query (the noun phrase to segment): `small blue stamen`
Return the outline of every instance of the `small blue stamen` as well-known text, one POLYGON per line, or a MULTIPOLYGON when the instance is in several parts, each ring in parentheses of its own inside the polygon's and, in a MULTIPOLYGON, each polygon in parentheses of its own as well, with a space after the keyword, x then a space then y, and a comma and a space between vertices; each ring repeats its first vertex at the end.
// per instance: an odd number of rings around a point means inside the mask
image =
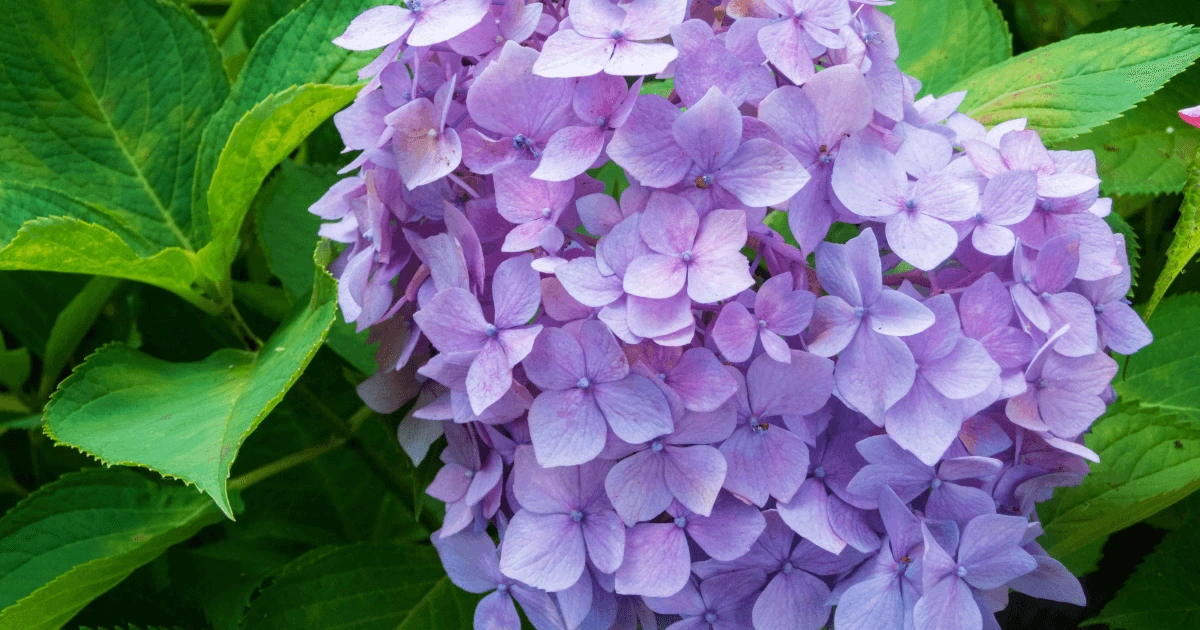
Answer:
POLYGON ((795 569, 794 565, 790 562, 786 562, 782 568, 782 573, 787 574, 792 573, 795 569))
POLYGON ((587 389, 591 386, 590 380, 586 377, 581 377, 577 382, 577 387, 580 389, 587 389))
POLYGON ((712 612, 707 612, 704 616, 705 621, 710 624, 715 623, 717 619, 717 615, 712 612))
POLYGON ((1049 382, 1044 378, 1042 378, 1037 381, 1035 385, 1037 389, 1043 389, 1047 387, 1049 382))
POLYGON ((813 476, 818 479, 823 479, 826 475, 826 470, 821 466, 817 466, 813 472, 813 476))
POLYGON ((681 516, 674 519, 674 523, 677 527, 682 529, 686 527, 687 523, 687 518, 681 516))
POLYGON ((694 253, 690 250, 686 250, 680 254, 680 258, 686 263, 691 262, 694 253))
POLYGON ((934 489, 939 489, 943 482, 940 478, 934 478, 931 483, 931 487, 934 489))
POLYGON ((663 443, 660 441, 653 441, 650 448, 653 452, 657 453, 662 451, 664 447, 663 443))
POLYGON ((853 310, 855 317, 860 318, 864 317, 865 313, 865 308, 862 306, 856 306, 853 310))
POLYGON ((758 322, 758 327, 761 329, 766 329, 768 325, 767 321, 764 319, 760 319, 758 322))
POLYGON ((1099 314, 1103 313, 1105 309, 1103 304, 1096 304, 1094 307, 1094 312, 1098 314, 1099 314))
POLYGON ((911 210, 915 209, 916 205, 917 205, 915 200, 913 199, 909 199, 905 201, 905 207, 910 210, 911 210))
POLYGON ((489 324, 485 327, 484 332, 487 337, 494 337, 498 331, 497 327, 493 324, 489 324))
POLYGON ((573 510, 569 513, 571 518, 574 522, 578 523, 582 521, 585 515, 579 510, 573 510))
POLYGON ((964 578, 967 576, 968 572, 967 568, 964 566, 959 566, 957 570, 957 574, 960 578, 964 578))

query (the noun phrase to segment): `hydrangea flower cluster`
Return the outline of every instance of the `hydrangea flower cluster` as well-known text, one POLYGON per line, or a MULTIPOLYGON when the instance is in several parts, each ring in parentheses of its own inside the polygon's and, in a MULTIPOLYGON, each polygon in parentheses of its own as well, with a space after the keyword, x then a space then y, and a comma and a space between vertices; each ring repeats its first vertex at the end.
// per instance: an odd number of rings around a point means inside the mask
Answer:
POLYGON ((378 341, 381 369, 358 388, 368 405, 389 413, 416 395, 415 411, 400 427, 400 441, 416 460, 444 433, 443 467, 427 493, 447 503, 445 522, 432 538, 454 583, 484 597, 476 611, 476 628, 520 628, 514 599, 537 629, 610 628, 822 628, 832 617, 838 630, 993 628, 1010 590, 1082 605, 1083 589, 1035 540, 1042 532, 1033 507, 1056 487, 1078 483, 1096 458, 1080 438, 1111 402, 1117 364, 1106 351, 1130 354, 1151 341, 1149 332, 1125 300, 1131 280, 1123 239, 1109 228, 1092 153, 1048 150, 1021 119, 988 128, 956 111, 964 93, 915 99, 921 84, 899 71, 893 22, 869 0, 573 1, 411 0, 362 13, 335 42, 350 50, 384 49, 360 74, 370 82, 335 122, 356 160, 311 211, 328 220, 320 234, 347 245, 333 266, 344 316, 378 341), (629 180, 617 196, 590 172, 612 160, 629 180), (640 92, 647 77, 674 78, 670 97, 640 92), (767 225, 768 210, 785 213, 792 241, 767 225), (824 242, 835 222, 858 233, 843 243, 824 242))

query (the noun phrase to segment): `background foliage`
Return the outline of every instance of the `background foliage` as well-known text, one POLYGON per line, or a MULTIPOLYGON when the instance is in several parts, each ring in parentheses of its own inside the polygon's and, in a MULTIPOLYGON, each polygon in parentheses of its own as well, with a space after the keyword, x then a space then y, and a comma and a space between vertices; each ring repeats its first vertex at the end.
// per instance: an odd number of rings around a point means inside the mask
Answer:
MULTIPOLYGON (((451 586, 427 540, 441 519, 441 505, 423 494, 437 458, 415 467, 395 443, 402 412, 383 417, 362 406, 353 388, 376 368, 369 340, 336 314, 335 283, 324 269, 333 252, 315 236, 318 220, 306 212, 346 161, 328 117, 353 99, 366 57, 329 44, 355 15, 383 0, 0 0, 7 23, 0 34, 0 432, 0 628, 309 628, 341 623, 366 628, 468 629, 476 598, 451 586)), ((968 89, 963 109, 986 123, 1024 115, 1054 148, 1094 150, 1107 194, 1116 197, 1113 228, 1126 234, 1136 266, 1133 301, 1150 320, 1156 343, 1128 360, 1114 384, 1121 397, 1086 440, 1103 458, 1082 485, 1062 490, 1040 509, 1047 549, 1082 576, 1090 601, 1086 609, 1035 602, 1017 594, 1003 619, 1007 627, 1191 628, 1200 623, 1200 584, 1194 571, 1200 506, 1200 314, 1195 255, 1200 246, 1200 131, 1180 123, 1174 111, 1200 102, 1200 33, 1200 4, 1168 0, 902 0, 886 9, 896 19, 903 69, 924 81, 924 94, 968 89)), ((645 90, 669 94, 671 85, 651 81, 645 90)))

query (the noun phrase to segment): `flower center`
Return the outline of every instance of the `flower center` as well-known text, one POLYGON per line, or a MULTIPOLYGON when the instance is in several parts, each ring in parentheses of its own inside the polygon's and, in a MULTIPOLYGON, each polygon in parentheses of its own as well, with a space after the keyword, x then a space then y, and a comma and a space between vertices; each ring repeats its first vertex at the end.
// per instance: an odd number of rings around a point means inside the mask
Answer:
POLYGON ((506 41, 504 37, 501 35, 496 35, 493 41, 497 44, 502 44, 506 41))
POLYGON ((595 125, 602 128, 607 126, 607 119, 601 116, 597 116, 595 120, 595 125))
POLYGON ((981 212, 980 212, 975 215, 976 222, 981 224, 984 222, 984 218, 981 212))
POLYGON ((422 0, 408 0, 407 4, 410 11, 417 12, 421 11, 423 8, 423 4, 422 0))
POLYGON ((615 40, 623 38, 623 32, 619 29, 613 29, 610 33, 610 37, 615 40))
POLYGON ((1043 301, 1047 301, 1050 299, 1051 295, 1047 292, 1042 292, 1040 296, 1040 297, 1043 301))
POLYGON ((855 317, 860 318, 864 317, 865 313, 865 308, 862 306, 856 306, 853 310, 855 317))
POLYGON ((1094 312, 1098 314, 1099 314, 1103 313, 1105 309, 1103 304, 1096 304, 1094 307, 1094 312))
POLYGON ((917 203, 916 203, 915 199, 909 199, 905 201, 905 206, 908 210, 912 210, 916 208, 917 203))
POLYGON ((680 258, 686 263, 691 262, 693 258, 693 254, 692 250, 686 250, 680 254, 680 258))
POLYGON ((497 327, 493 324, 489 324, 485 327, 484 332, 487 337, 494 337, 498 331, 497 327))
POLYGON ((695 183, 696 187, 701 189, 705 189, 712 184, 714 178, 710 173, 705 175, 699 176, 695 179, 695 183))
POLYGON ((570 514, 571 519, 575 522, 578 523, 582 521, 584 517, 584 515, 581 511, 576 509, 571 511, 570 514))
POLYGON ((752 430, 756 433, 765 433, 770 427, 769 423, 760 418, 759 414, 752 414, 749 420, 752 430))
POLYGON ((762 319, 758 320, 758 327, 761 329, 766 329, 768 324, 766 320, 765 319, 762 319))
POLYGON ((1047 387, 1049 382, 1044 378, 1042 378, 1037 381, 1035 385, 1037 389, 1043 389, 1047 387))
POLYGON ((663 442, 659 441, 652 442, 650 447, 653 452, 657 453, 662 451, 664 447, 663 442))
POLYGON ((522 134, 518 134, 513 137, 513 144, 515 148, 523 150, 528 150, 532 151, 533 144, 527 137, 522 134))
POLYGON ((819 479, 823 479, 826 475, 826 470, 821 466, 819 466, 814 469, 813 474, 815 478, 819 479))
POLYGON ((541 213, 542 217, 547 218, 551 216, 552 212, 550 208, 548 207, 543 207, 545 208, 541 209, 541 213))
POLYGON ((507 593, 509 589, 509 585, 502 583, 496 586, 496 592, 502 594, 502 595, 507 593))
POLYGON ((786 562, 782 567, 782 573, 788 574, 792 573, 795 569, 794 565, 790 562, 786 562))
POLYGON ((957 574, 960 578, 964 578, 967 576, 968 572, 967 568, 964 566, 959 566, 957 570, 957 574))
POLYGON ((820 163, 828 165, 832 162, 832 156, 826 153, 822 153, 819 158, 820 163))
POLYGON ((674 523, 677 527, 682 529, 686 527, 687 523, 687 518, 681 516, 674 519, 674 523))
POLYGON ((587 390, 591 385, 590 380, 586 377, 581 377, 577 382, 577 388, 587 390))
POLYGON ((1022 278, 1023 283, 1028 284, 1032 282, 1032 278, 1030 274, 1024 274, 1022 278))
POLYGON ((666 377, 666 373, 660 372, 656 374, 656 377, 661 381, 665 381, 666 377))
POLYGON ((464 472, 464 476, 468 479, 473 479, 476 473, 476 471, 472 469, 466 469, 464 472))
POLYGON ((438 135, 436 130, 432 128, 431 128, 427 130, 426 135, 431 138, 433 138, 437 136, 438 135))
POLYGON ((707 612, 704 616, 705 621, 710 624, 715 623, 717 619, 717 615, 713 612, 707 612))
POLYGON ((931 483, 931 487, 934 489, 938 489, 942 484, 942 480, 939 478, 934 478, 931 483))

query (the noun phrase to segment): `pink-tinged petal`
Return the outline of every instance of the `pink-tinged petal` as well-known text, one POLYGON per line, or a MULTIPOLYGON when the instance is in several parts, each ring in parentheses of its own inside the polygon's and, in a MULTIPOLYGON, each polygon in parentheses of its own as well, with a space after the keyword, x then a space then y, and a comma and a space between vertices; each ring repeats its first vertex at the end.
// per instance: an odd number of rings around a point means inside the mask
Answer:
POLYGON ((620 125, 610 123, 609 118, 625 101, 630 88, 621 77, 604 74, 598 74, 580 79, 577 85, 573 104, 573 108, 577 117, 588 124, 599 128, 608 127, 615 128, 620 125))
POLYGON ((785 340, 777 334, 769 330, 762 330, 760 340, 767 355, 778 362, 787 363, 791 363, 792 350, 785 340))
POLYGON ((393 114, 388 116, 388 121, 394 132, 392 138, 397 170, 409 190, 438 180, 457 168, 462 158, 462 144, 456 131, 452 128, 441 128, 433 104, 426 99, 419 99, 409 103, 393 114))
POLYGON ((566 127, 554 133, 547 143, 538 167, 532 174, 532 178, 550 181, 562 181, 569 180, 583 173, 594 164, 603 151, 605 140, 605 129, 594 126, 585 127, 566 127))
POLYGON ((699 217, 696 211, 688 201, 679 196, 661 192, 655 192, 650 195, 639 225, 639 229, 642 239, 651 250, 664 255, 677 256, 686 251, 695 251, 697 235, 700 230, 699 217))
POLYGON ((412 316, 422 331, 439 350, 446 353, 472 352, 479 350, 487 339, 485 332, 488 325, 477 300, 467 290, 453 287, 439 292, 420 310, 412 316))
POLYGON ((578 465, 594 459, 603 449, 607 433, 605 419, 592 396, 580 388, 561 391, 544 391, 534 401, 528 413, 529 431, 539 464, 545 467, 578 465))
POLYGON ((735 363, 740 363, 749 359, 759 334, 758 321, 740 302, 732 301, 723 307, 714 325, 712 333, 713 341, 726 359, 735 363))
POLYGON ((673 427, 669 406, 666 399, 654 384, 644 377, 631 373, 622 380, 592 385, 595 401, 615 434, 624 441, 634 445, 671 432, 673 427))
POLYGON ((771 206, 781 204, 798 192, 810 179, 809 174, 791 154, 782 147, 765 139, 755 138, 744 143, 716 175, 715 182, 751 207, 771 206))
POLYGON ((863 553, 872 553, 879 549, 881 544, 880 538, 868 520, 867 513, 847 503, 836 495, 830 495, 828 501, 829 520, 834 532, 845 541, 850 547, 863 553))
POLYGON ((846 541, 839 537, 830 524, 829 504, 830 500, 823 483, 815 478, 808 478, 789 502, 778 504, 779 515, 792 530, 821 548, 838 555, 846 546, 846 541))
POLYGON ((439 3, 428 6, 414 16, 416 21, 407 41, 410 46, 429 46, 446 41, 462 33, 476 24, 486 15, 490 4, 490 0, 445 0, 439 3))
POLYGON ((791 81, 796 84, 801 84, 816 73, 803 30, 794 20, 783 20, 766 25, 760 29, 757 36, 759 44, 767 59, 791 81))
POLYGON ((362 51, 380 48, 403 37, 414 23, 414 13, 402 6, 378 6, 367 10, 352 20, 343 34, 333 40, 334 44, 349 50, 362 51))
MULTIPOLYGON (((687 280, 687 293, 692 300, 702 304, 712 304, 731 297, 754 285, 754 280, 749 268, 749 261, 739 252, 729 252, 695 258, 688 267, 687 280)), ((635 266, 631 265, 630 270, 635 266)))
POLYGON ((753 411, 763 416, 786 415, 807 415, 815 412, 825 405, 833 391, 834 383, 833 375, 834 363, 828 359, 806 352, 793 352, 791 363, 782 363, 765 356, 758 357, 751 365, 746 374, 749 401, 753 411))
POLYGON ((427 494, 447 503, 459 502, 465 495, 470 486, 470 479, 466 475, 466 470, 463 466, 456 464, 448 464, 439 470, 434 480, 426 490, 427 494))
POLYGON ((641 337, 658 337, 674 333, 694 323, 690 299, 684 290, 674 296, 664 299, 645 298, 629 295, 626 300, 627 322, 631 332, 641 337))
POLYGON ((719 495, 713 506, 711 515, 706 517, 698 514, 687 514, 687 533, 707 554, 720 561, 733 561, 747 554, 765 528, 766 521, 761 512, 755 507, 737 499, 727 493, 719 495))
MULTIPOLYGON (((810 99, 815 94, 794 86, 784 86, 774 90, 761 101, 758 111, 758 118, 772 127, 779 135, 785 146, 806 163, 810 163, 816 156, 823 138, 821 116, 810 99)), ((829 100, 827 93, 831 86, 823 85, 819 96, 825 101, 829 100)), ((872 110, 870 106, 871 98, 868 91, 866 102, 869 122, 872 110)), ((838 106, 839 110, 845 110, 847 102, 839 101, 838 106)), ((820 80, 815 76, 810 82, 820 80)), ((835 66, 832 70, 836 70, 842 66, 835 66)), ((829 84, 830 80, 822 83, 829 84)))
POLYGON ((550 229, 556 229, 547 220, 538 219, 518 225, 509 231, 502 246, 500 251, 512 253, 528 251, 540 247, 543 233, 550 229))
POLYGON ((727 467, 726 461, 719 451, 711 446, 698 445, 686 447, 667 446, 664 450, 666 457, 666 465, 663 473, 666 484, 673 496, 683 505, 693 512, 706 516, 710 515, 725 478, 727 467))
POLYGON ((697 260, 704 257, 719 254, 739 254, 747 238, 747 220, 745 210, 719 209, 707 213, 702 221, 692 250, 697 260))
POLYGON ((1055 167, 1052 158, 1044 146, 1037 132, 1032 130, 1023 130, 1005 134, 1000 140, 999 149, 1007 166, 1014 170, 1033 170, 1040 175, 1053 173, 1055 167))
POLYGON ((630 177, 645 186, 668 187, 682 179, 691 165, 691 161, 675 139, 671 131, 674 123, 681 115, 679 109, 664 98, 656 95, 642 95, 637 100, 629 117, 621 127, 617 129, 607 148, 607 155, 626 171, 630 177))
POLYGON ((909 349, 903 342, 895 337, 878 334, 860 326, 853 339, 841 353, 835 374, 839 393, 846 401, 878 424, 882 423, 884 411, 903 397, 913 385, 916 372, 915 362, 909 349))
POLYGON ((705 173, 712 174, 732 159, 741 144, 742 128, 742 118, 736 106, 714 86, 698 103, 679 116, 672 126, 672 132, 676 141, 686 154, 705 173))
POLYGON ((734 494, 746 498, 762 508, 770 495, 783 502, 791 499, 804 480, 809 463, 808 447, 803 440, 783 427, 770 425, 766 431, 758 431, 745 427, 738 428, 721 446, 720 450, 726 459, 728 466, 724 487, 734 494))
POLYGON ((1179 114, 1182 120, 1191 125, 1200 128, 1200 106, 1198 106, 1180 110, 1179 114))
POLYGON ((592 606, 593 598, 593 582, 590 575, 590 571, 584 571, 577 582, 567 589, 556 593, 555 598, 558 604, 557 608, 561 610, 563 618, 569 628, 578 627, 587 616, 592 606))
POLYGON ((972 244, 979 252, 993 256, 1003 256, 1012 251, 1016 240, 1011 231, 1003 226, 982 223, 974 227, 971 238, 972 244))
MULTIPOLYGON (((664 443, 678 445, 718 443, 727 438, 733 431, 736 423, 736 403, 731 396, 721 405, 713 411, 697 412, 686 412, 676 423, 675 432, 663 439, 664 443)), ((734 389, 736 392, 736 380, 731 376, 735 383, 734 389)), ((721 368, 728 371, 735 368, 721 368)))
POLYGON ((501 480, 503 472, 503 462, 499 452, 493 450, 489 454, 485 463, 472 477, 470 486, 464 500, 469 505, 473 505, 483 500, 485 496, 494 489, 501 480))
POLYGON ((555 274, 570 296, 586 306, 596 308, 608 305, 624 295, 622 279, 615 275, 602 276, 595 258, 591 257, 575 258, 555 269, 555 274))
POLYGON ((899 291, 884 290, 868 310, 869 324, 873 331, 889 336, 907 336, 917 334, 927 329, 935 323, 934 313, 924 305, 899 291))
POLYGON ((764 630, 819 630, 828 621, 832 607, 826 603, 830 593, 828 586, 820 579, 802 570, 794 570, 789 572, 781 572, 772 579, 755 603, 753 610, 754 628, 764 630))
POLYGON ((821 121, 822 142, 832 144, 843 137, 863 129, 872 119, 874 106, 870 86, 859 70, 851 65, 839 65, 827 69, 808 79, 801 88, 811 102, 821 121))
POLYGON ((631 295, 645 298, 664 299, 676 295, 683 289, 688 276, 687 265, 678 257, 660 254, 647 254, 633 260, 626 270, 623 283, 623 290, 631 295))
POLYGON ((610 509, 586 513, 582 522, 584 538, 587 547, 588 555, 594 565, 603 573, 611 573, 621 566, 624 556, 626 540, 626 530, 617 514, 610 509))
POLYGON ((839 297, 828 295, 818 298, 815 303, 810 328, 813 334, 808 341, 809 351, 820 356, 830 357, 842 352, 854 337, 860 327, 861 318, 856 315, 853 307, 839 297))
POLYGON ((666 463, 664 456, 647 449, 634 454, 615 464, 604 481, 607 495, 620 516, 629 525, 652 519, 665 511, 672 501, 672 495, 663 478, 666 463))
POLYGON ((497 140, 486 137, 478 129, 465 129, 460 136, 463 152, 462 163, 473 172, 481 174, 491 174, 499 167, 517 160, 524 151, 515 147, 511 139, 505 138, 497 140))
MULTIPOLYGON (((674 88, 684 105, 689 107, 696 104, 706 95, 710 88, 716 87, 736 105, 740 105, 746 98, 750 87, 743 64, 724 46, 712 38, 710 28, 696 20, 692 20, 708 31, 710 41, 702 46, 696 51, 683 55, 676 63, 674 78, 674 88)), ((681 45, 676 41, 675 46, 681 45)))
POLYGON ((533 256, 527 254, 505 260, 497 268, 493 277, 492 295, 495 308, 495 325, 499 328, 510 328, 526 324, 536 315, 540 301, 540 282, 538 273, 529 266, 533 256))
POLYGON ((902 259, 921 270, 932 270, 951 256, 957 247, 958 235, 955 229, 942 221, 919 212, 905 211, 891 216, 887 221, 885 230, 889 244, 902 259))
POLYGON ((607 0, 581 0, 570 6, 570 16, 572 28, 589 37, 609 37, 612 30, 620 28, 625 17, 625 11, 607 0))
POLYGON ((881 146, 860 143, 844 146, 834 166, 832 178, 832 187, 838 198, 849 210, 863 217, 888 217, 898 212, 904 207, 908 188, 907 175, 897 159, 881 146))
POLYGON ((673 46, 663 43, 647 43, 631 41, 623 39, 616 42, 611 58, 604 66, 604 72, 611 75, 626 76, 643 76, 656 74, 663 71, 677 56, 678 52, 673 46))
POLYGON ((603 323, 595 321, 585 321, 580 328, 581 345, 584 353, 585 373, 592 383, 603 383, 623 379, 629 372, 628 359, 612 334, 603 323))
POLYGON ((980 201, 981 210, 988 223, 999 225, 1012 225, 1025 219, 1032 211, 1036 202, 1038 177, 1029 171, 1006 171, 998 174, 988 181, 980 201))
POLYGON ((524 363, 526 374, 533 383, 543 390, 564 390, 575 388, 579 379, 585 377, 585 368, 582 347, 576 338, 561 328, 546 328, 541 331, 524 363))
POLYGON ((625 6, 626 14, 621 29, 628 38, 638 40, 647 40, 656 39, 667 36, 670 32, 670 27, 682 22, 686 14, 688 0, 635 0, 625 6))
POLYGON ((678 395, 687 409, 692 411, 707 412, 715 410, 728 400, 737 391, 737 384, 713 353, 706 348, 691 348, 684 352, 667 377, 667 384, 678 395))
POLYGON ((625 216, 614 198, 604 193, 596 193, 582 197, 576 201, 576 208, 584 227, 590 234, 598 236, 606 235, 612 231, 615 226, 623 220, 625 216))
POLYGON ((612 56, 617 42, 609 38, 598 39, 584 36, 573 30, 568 29, 556 32, 547 39, 537 63, 533 67, 533 71, 536 75, 546 77, 581 77, 593 75, 602 71, 612 56))
POLYGON ((791 335, 798 334, 808 325, 816 297, 811 291, 792 290, 793 282, 791 272, 775 275, 762 284, 756 296, 755 310, 760 318, 767 321, 769 329, 781 335, 791 335))
POLYGON ((1066 356, 1087 356, 1100 350, 1094 308, 1087 299, 1077 293, 1065 292, 1048 296, 1043 302, 1051 323, 1051 330, 1066 329, 1066 333, 1061 337, 1055 347, 1055 351, 1066 356))
POLYGON ((682 590, 687 583, 691 572, 690 556, 684 530, 673 523, 642 523, 630 529, 626 537, 625 561, 615 572, 615 589, 618 594, 635 595, 650 597, 668 597, 682 590))
POLYGON ((533 447, 527 446, 518 446, 514 452, 513 479, 512 489, 519 505, 526 510, 537 513, 568 513, 577 507, 579 502, 579 468, 571 467, 544 468, 537 463, 533 447))
POLYGON ((483 598, 476 607, 473 618, 474 628, 489 628, 497 630, 520 630, 521 622, 512 599, 507 593, 493 592, 483 598))
POLYGON ((924 464, 931 465, 936 464, 956 438, 966 415, 961 405, 943 396, 922 377, 918 377, 908 393, 888 409, 884 416, 884 422, 889 436, 902 447, 917 456, 924 464))
POLYGON ((943 483, 937 488, 932 490, 925 507, 926 516, 931 519, 940 520, 954 520, 961 526, 974 517, 987 514, 994 514, 996 508, 994 499, 988 493, 976 488, 950 483, 943 483))
POLYGON ((1048 599, 1082 606, 1086 605, 1086 596, 1080 583, 1061 562, 1043 554, 1033 553, 1033 557, 1037 563, 1037 569, 1011 581, 1008 585, 1015 591, 1043 599, 1048 599))
MULTIPOLYGON (((374 149, 382 143, 384 134, 388 131, 385 117, 394 109, 387 103, 382 90, 376 90, 334 115, 334 124, 348 149, 374 149)), ((352 178, 350 181, 362 182, 357 178, 352 178)))
POLYGON ((942 134, 912 126, 902 122, 897 124, 894 131, 903 139, 903 143, 896 153, 896 157, 908 174, 915 178, 921 178, 944 168, 951 160, 953 149, 952 143, 942 134))
POLYGON ((513 516, 506 529, 501 549, 500 568, 504 575, 541 589, 555 591, 566 589, 578 580, 585 567, 586 552, 582 527, 567 514, 537 514, 521 509, 513 516))
POLYGON ((1037 194, 1042 197, 1057 198, 1071 197, 1082 194, 1098 186, 1100 182, 1099 178, 1077 173, 1062 172, 1051 175, 1044 175, 1037 177, 1037 194))
POLYGON ((512 371, 503 347, 497 340, 489 339, 472 362, 467 376, 466 385, 473 413, 480 414, 503 396, 512 385, 512 371))
POLYGON ((519 603, 523 613, 536 630, 559 630, 564 626, 560 612, 550 594, 522 584, 512 584, 509 591, 514 600, 519 603))

